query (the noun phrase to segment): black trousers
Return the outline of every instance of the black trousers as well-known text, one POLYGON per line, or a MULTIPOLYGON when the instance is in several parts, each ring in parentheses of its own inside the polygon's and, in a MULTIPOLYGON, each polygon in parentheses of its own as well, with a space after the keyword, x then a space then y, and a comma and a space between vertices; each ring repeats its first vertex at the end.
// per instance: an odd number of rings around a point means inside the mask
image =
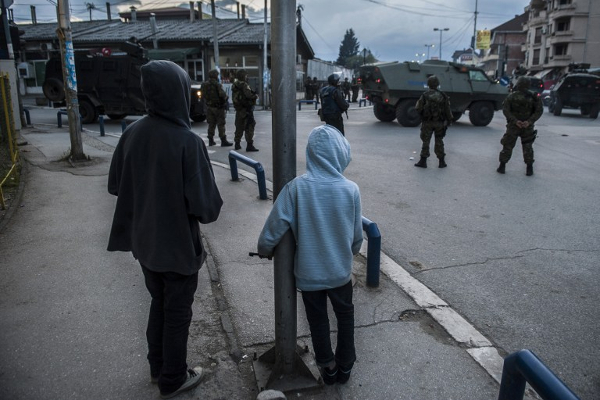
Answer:
POLYGON ((345 285, 333 289, 314 291, 302 291, 302 296, 311 333, 311 337, 317 365, 324 366, 335 359, 337 365, 341 366, 345 369, 351 369, 356 359, 354 340, 354 307, 352 301, 353 290, 351 281, 345 285), (327 309, 327 301, 328 297, 331 302, 337 321, 337 344, 334 356, 332 349, 330 334, 330 327, 327 309))
POLYGON ((148 345, 148 357, 152 377, 159 377, 158 385, 161 393, 170 393, 178 389, 183 383, 187 376, 187 345, 192 315, 192 305, 198 282, 198 273, 188 276, 172 272, 160 273, 154 272, 142 266, 146 286, 152 298, 146 334, 148 345))

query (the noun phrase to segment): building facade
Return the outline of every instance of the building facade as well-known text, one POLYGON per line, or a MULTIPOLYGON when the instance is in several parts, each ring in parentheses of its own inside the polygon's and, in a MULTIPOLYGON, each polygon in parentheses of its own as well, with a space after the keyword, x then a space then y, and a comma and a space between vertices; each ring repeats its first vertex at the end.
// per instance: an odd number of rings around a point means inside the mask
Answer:
POLYGON ((592 67, 600 67, 600 1, 594 0, 532 0, 527 8, 529 17, 523 28, 527 36, 522 48, 525 53, 525 66, 530 73, 534 73, 543 78, 557 78, 557 75, 567 72, 570 64, 588 64, 592 67))

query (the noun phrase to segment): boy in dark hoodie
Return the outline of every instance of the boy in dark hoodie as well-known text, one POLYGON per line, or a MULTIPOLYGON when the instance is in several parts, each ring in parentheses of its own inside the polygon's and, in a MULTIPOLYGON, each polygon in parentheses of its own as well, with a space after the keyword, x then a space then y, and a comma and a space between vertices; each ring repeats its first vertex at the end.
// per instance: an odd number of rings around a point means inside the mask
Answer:
POLYGON ((113 156, 109 172, 108 192, 118 197, 108 247, 108 251, 130 251, 141 264, 147 288, 152 298, 146 334, 148 343, 148 358, 150 365, 151 381, 158 384, 162 398, 171 398, 200 384, 202 368, 187 369, 187 344, 192 314, 192 305, 198 281, 198 272, 206 257, 200 235, 199 223, 209 223, 217 220, 223 203, 215 181, 207 150, 201 138, 192 132, 189 118, 191 81, 186 72, 171 61, 152 61, 141 67, 141 84, 148 114, 127 128, 120 139, 113 156))

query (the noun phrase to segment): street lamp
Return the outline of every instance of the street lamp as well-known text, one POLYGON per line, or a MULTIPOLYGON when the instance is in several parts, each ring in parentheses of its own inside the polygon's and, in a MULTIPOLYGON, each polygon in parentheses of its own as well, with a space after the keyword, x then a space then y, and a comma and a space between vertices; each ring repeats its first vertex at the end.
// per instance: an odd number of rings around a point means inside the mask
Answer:
POLYGON ((426 44, 423 46, 427 47, 427 59, 429 59, 429 56, 430 48, 432 48, 436 46, 433 44, 426 44))
POLYGON ((439 59, 442 60, 442 35, 443 31, 449 31, 449 28, 436 28, 432 29, 435 31, 439 31, 440 33, 440 40, 439 55, 439 59))

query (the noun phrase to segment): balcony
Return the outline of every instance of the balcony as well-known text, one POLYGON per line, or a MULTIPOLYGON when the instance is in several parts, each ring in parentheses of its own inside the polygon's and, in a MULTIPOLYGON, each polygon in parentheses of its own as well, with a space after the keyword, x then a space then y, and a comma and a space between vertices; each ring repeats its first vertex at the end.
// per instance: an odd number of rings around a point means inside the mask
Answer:
POLYGON ((571 31, 563 31, 559 34, 558 32, 554 34, 548 39, 547 44, 554 45, 552 44, 565 43, 570 43, 574 41, 573 36, 573 32, 571 31))
POLYGON ((546 24, 548 22, 548 18, 544 15, 540 15, 532 18, 528 22, 529 27, 534 28, 538 26, 546 24))

